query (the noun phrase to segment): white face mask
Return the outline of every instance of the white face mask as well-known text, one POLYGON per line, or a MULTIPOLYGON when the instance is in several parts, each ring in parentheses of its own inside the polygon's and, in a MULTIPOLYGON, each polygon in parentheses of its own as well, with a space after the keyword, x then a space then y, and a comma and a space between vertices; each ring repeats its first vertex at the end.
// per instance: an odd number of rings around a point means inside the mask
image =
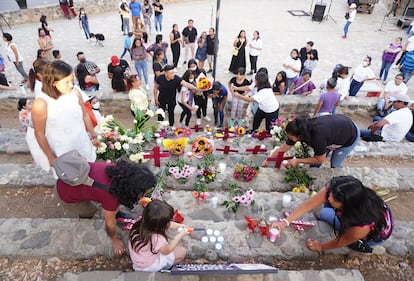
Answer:
POLYGON ((364 67, 368 66, 368 62, 367 61, 363 61, 362 64, 364 67))
POLYGON ((100 106, 100 104, 101 103, 97 102, 96 103, 92 105, 92 108, 96 110, 99 110, 100 106))
POLYGON ((192 71, 194 71, 198 68, 196 67, 195 67, 188 68, 192 71))
POLYGON ((192 83, 193 83, 194 79, 189 79, 189 82, 192 83))

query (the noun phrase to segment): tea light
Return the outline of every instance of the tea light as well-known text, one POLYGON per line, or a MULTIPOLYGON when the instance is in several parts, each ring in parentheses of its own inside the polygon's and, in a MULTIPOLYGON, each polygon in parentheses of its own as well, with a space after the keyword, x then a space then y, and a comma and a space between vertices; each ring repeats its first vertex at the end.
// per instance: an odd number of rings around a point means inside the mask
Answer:
POLYGON ((201 242, 204 243, 208 243, 209 239, 207 236, 203 236, 201 239, 201 242))
POLYGON ((217 236, 217 242, 221 242, 220 243, 224 241, 224 237, 223 236, 219 236, 218 238, 217 236))
POLYGON ((162 138, 157 138, 156 141, 156 142, 159 147, 162 143, 162 138))
POLYGON ((215 243, 216 241, 216 237, 213 236, 212 235, 209 239, 211 243, 215 243))
POLYGON ((218 198, 216 197, 212 197, 211 200, 211 204, 213 208, 217 208, 218 200, 218 198))
POLYGON ((214 236, 216 236, 216 237, 220 235, 220 231, 219 230, 215 230, 214 232, 214 236))
POLYGON ((221 250, 222 249, 222 245, 220 243, 216 243, 215 245, 215 249, 217 250, 221 250))
POLYGON ((282 162, 282 166, 285 167, 287 166, 289 162, 287 161, 289 160, 283 160, 282 162))
POLYGON ((207 229, 206 232, 207 235, 209 236, 213 235, 213 229, 207 229))
POLYGON ((268 220, 270 223, 273 222, 277 221, 277 217, 273 216, 269 216, 268 220))
POLYGON ((287 207, 288 207, 291 201, 292 197, 290 194, 283 194, 282 199, 282 206, 286 208, 287 207))
POLYGON ((221 162, 218 164, 218 168, 220 173, 224 173, 226 169, 227 165, 225 162, 221 162))

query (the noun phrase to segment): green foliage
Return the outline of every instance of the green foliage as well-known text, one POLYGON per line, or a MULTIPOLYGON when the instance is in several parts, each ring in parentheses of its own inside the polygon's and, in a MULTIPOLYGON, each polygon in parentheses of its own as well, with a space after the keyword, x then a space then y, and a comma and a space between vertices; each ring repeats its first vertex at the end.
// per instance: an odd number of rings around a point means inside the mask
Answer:
POLYGON ((314 180, 315 179, 308 174, 308 170, 302 167, 296 166, 297 167, 292 167, 287 169, 285 174, 284 181, 285 182, 291 184, 293 185, 291 186, 298 186, 302 185, 309 186, 313 183, 314 180))

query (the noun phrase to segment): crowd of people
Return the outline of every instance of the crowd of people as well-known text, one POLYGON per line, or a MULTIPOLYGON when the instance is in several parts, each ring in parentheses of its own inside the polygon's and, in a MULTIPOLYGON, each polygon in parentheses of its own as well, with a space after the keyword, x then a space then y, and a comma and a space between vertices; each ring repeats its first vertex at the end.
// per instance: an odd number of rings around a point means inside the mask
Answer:
MULTIPOLYGON (((170 127, 174 126, 176 103, 182 108, 179 120, 181 126, 189 127, 192 116, 196 116, 195 124, 200 125, 202 118, 218 127, 237 125, 249 127, 249 119, 253 117, 251 132, 256 132, 265 118, 265 130, 270 133, 272 121, 278 119, 280 107, 278 99, 286 95, 308 96, 317 91, 321 92, 318 103, 308 117, 298 117, 286 125, 288 140, 272 153, 271 157, 287 151, 297 142, 307 143, 314 151, 314 156, 288 160, 287 167, 307 164, 313 167, 320 167, 331 153, 330 162, 332 168, 342 168, 344 160, 361 140, 399 142, 405 137, 414 142, 414 134, 412 101, 408 98, 406 85, 414 70, 414 37, 410 37, 403 47, 402 37, 397 38, 384 49, 380 74, 376 76, 370 66, 373 58, 366 55, 349 76, 349 67, 339 64, 318 88, 312 80, 312 74, 318 68, 319 55, 312 40, 300 49, 293 48, 282 64, 272 83, 268 70, 258 60, 264 46, 258 30, 254 31, 250 40, 245 30, 240 30, 234 41, 229 72, 235 75, 228 81, 214 81, 209 90, 200 90, 196 80, 213 72, 214 58, 219 48, 214 28, 198 33, 194 19, 188 19, 187 25, 181 32, 177 24, 173 25, 166 42, 163 38, 163 6, 160 0, 130 0, 122 0, 119 4, 121 31, 124 36, 123 53, 119 56, 113 54, 106 69, 114 92, 127 92, 131 103, 129 110, 135 115, 136 110, 147 111, 152 103, 166 112, 170 127), (336 113, 336 109, 350 96, 356 96, 366 80, 381 79, 385 84, 390 69, 401 52, 401 57, 396 64, 400 66, 401 74, 397 74, 394 80, 386 83, 384 95, 378 100, 378 116, 366 131, 349 118, 336 113), (152 68, 154 78, 153 99, 150 95, 149 63, 152 68), (177 74, 182 50, 184 48, 184 72, 182 76, 177 74), (213 107, 213 121, 207 114, 209 99, 213 107), (226 121, 226 105, 231 95, 230 115, 226 121), (136 74, 130 67, 126 54, 133 63, 136 74), (170 47, 173 62, 166 59, 170 47), (250 73, 246 63, 247 53, 250 64, 250 73), (155 28, 155 43, 151 42, 150 43, 155 28)), ((3 33, 7 55, 23 78, 22 83, 29 82, 29 87, 35 96, 35 101, 23 97, 18 103, 19 119, 34 160, 45 170, 52 168, 57 158, 72 150, 78 150, 90 163, 89 176, 97 182, 110 187, 106 190, 92 187, 83 182, 80 186, 72 186, 59 178, 55 192, 65 208, 74 209, 81 218, 92 218, 97 210, 95 203, 100 203, 104 212, 107 233, 111 238, 115 255, 123 255, 127 249, 116 233, 115 219, 122 215, 119 211, 120 204, 130 208, 156 184, 156 178, 148 168, 121 160, 115 164, 95 163, 96 155, 93 146, 100 146, 94 126, 102 120, 99 101, 94 94, 101 87, 96 75, 102 71, 96 63, 88 60, 81 50, 75 55, 79 63, 74 67, 60 59, 60 51, 55 49, 46 16, 41 16, 38 31, 38 53, 27 75, 21 54, 10 33, 3 33)), ((283 221, 273 224, 281 230, 305 213, 323 204, 320 218, 330 223, 339 231, 336 239, 323 243, 314 239, 307 240, 307 247, 314 252, 347 246, 360 252, 387 239, 392 232, 392 221, 390 209, 375 193, 353 177, 338 177, 333 179, 313 197, 302 204, 283 221)), ((153 201, 145 208, 141 219, 132 228, 128 247, 134 270, 155 271, 169 267, 185 258, 186 251, 177 244, 188 233, 187 226, 172 222, 174 209, 165 202, 153 201), (185 228, 172 239, 168 239, 167 231, 180 228, 185 228)), ((105 36, 89 32, 88 17, 84 8, 80 8, 77 14, 72 1, 59 0, 66 18, 78 17, 79 26, 88 41, 94 38, 102 43, 105 36)), ((356 5, 351 3, 343 38, 347 38, 348 30, 355 17, 356 5)), ((12 90, 16 88, 8 85, 3 66, 0 75, 0 90, 12 90)))

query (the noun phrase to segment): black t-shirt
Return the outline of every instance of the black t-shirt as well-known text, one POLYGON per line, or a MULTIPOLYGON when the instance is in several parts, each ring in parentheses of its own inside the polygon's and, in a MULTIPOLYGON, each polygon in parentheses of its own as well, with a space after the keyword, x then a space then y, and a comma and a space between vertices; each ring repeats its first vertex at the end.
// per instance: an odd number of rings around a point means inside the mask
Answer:
MULTIPOLYGON (((414 122, 412 126, 413 127, 411 127, 409 132, 414 134, 414 122)), ((414 120, 414 110, 410 111, 412 112, 413 118, 414 120)))
MULTIPOLYGON (((231 84, 232 84, 237 87, 241 87, 250 85, 250 82, 246 79, 245 78, 241 84, 239 84, 237 83, 237 79, 238 78, 235 77, 231 78, 230 83, 231 84)), ((236 91, 240 94, 244 94, 244 91, 236 91)))
POLYGON ((206 40, 207 46, 207 54, 210 55, 214 55, 215 43, 215 38, 216 37, 212 38, 208 35, 206 40))
MULTIPOLYGON (((309 132, 311 136, 311 143, 306 143, 313 148, 316 156, 319 156, 324 154, 330 150, 334 150, 343 147, 351 146, 357 137, 357 130, 356 126, 352 120, 345 116, 336 114, 338 115, 329 115, 323 116, 310 120, 309 132)), ((289 145, 294 145, 295 143, 289 139, 285 143, 289 145)))
POLYGON ((163 5, 161 4, 157 5, 156 3, 151 4, 154 6, 154 15, 156 16, 160 16, 158 15, 162 14, 163 9, 163 5), (158 7, 161 12, 156 11, 155 8, 156 7, 158 7))
POLYGON ((129 66, 128 62, 122 59, 121 58, 120 63, 118 66, 113 66, 112 63, 109 63, 108 66, 108 73, 112 73, 113 75, 113 79, 119 78, 123 78, 123 75, 125 71, 129 66))
POLYGON ((171 81, 166 79, 165 74, 162 74, 156 78, 156 82, 158 85, 159 94, 158 99, 161 102, 169 103, 171 102, 175 102, 176 98, 176 94, 179 89, 180 89, 182 78, 176 75, 174 77, 171 81))
POLYGON ((187 43, 191 43, 195 42, 195 40, 197 36, 197 30, 194 26, 191 30, 187 27, 185 27, 182 32, 183 37, 187 37, 188 39, 189 40, 185 42, 187 43))

